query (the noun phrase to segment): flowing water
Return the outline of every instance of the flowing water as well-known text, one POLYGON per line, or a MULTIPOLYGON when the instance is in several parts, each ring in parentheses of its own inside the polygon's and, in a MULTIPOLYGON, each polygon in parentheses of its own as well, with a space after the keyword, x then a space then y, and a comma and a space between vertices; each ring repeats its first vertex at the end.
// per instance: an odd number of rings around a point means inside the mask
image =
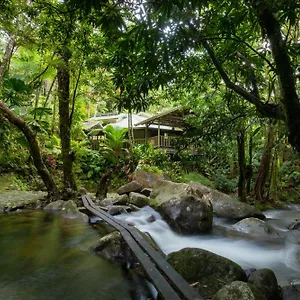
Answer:
POLYGON ((89 225, 75 219, 64 219, 55 214, 47 214, 41 211, 31 211, 31 212, 0 215, 0 299, 11 300, 54 300, 58 299, 69 300, 79 299, 83 300, 88 299, 119 300, 136 299, 137 288, 129 279, 118 265, 113 265, 88 251, 89 246, 99 238, 99 234, 89 225))
MULTIPOLYGON (((40 300, 73 299, 88 300, 99 299, 108 300, 147 299, 139 282, 129 276, 118 266, 109 263, 87 250, 99 237, 99 232, 93 230, 91 226, 75 219, 65 219, 56 214, 49 214, 42 211, 29 211, 0 216, 0 299, 13 300, 40 300)), ((224 228, 232 226, 228 221, 215 218, 214 230, 209 234, 183 236, 172 231, 165 221, 163 221, 159 214, 149 207, 145 207, 138 212, 118 216, 118 218, 134 223, 136 227, 145 232, 149 232, 157 243, 166 254, 187 247, 195 247, 208 250, 229 258, 238 263, 244 268, 272 268, 281 285, 300 282, 300 252, 299 237, 286 233, 295 233, 300 231, 288 231, 286 226, 300 216, 300 206, 291 206, 289 210, 274 210, 265 212, 268 222, 281 233, 285 233, 286 237, 279 243, 264 242, 233 237, 224 237, 224 228)))
POLYGON ((217 224, 211 234, 193 235, 181 235, 171 230, 167 223, 163 220, 159 214, 149 207, 145 207, 137 212, 119 215, 118 218, 134 223, 136 227, 142 231, 150 233, 153 238, 165 254, 187 247, 201 248, 215 253, 233 260, 245 269, 252 268, 269 268, 274 271, 279 282, 282 285, 293 283, 300 283, 300 235, 295 237, 293 233, 300 233, 299 231, 289 231, 292 235, 286 235, 287 231, 287 225, 297 218, 300 218, 300 206, 291 206, 289 210, 278 210, 266 211, 267 220, 278 232, 286 237, 279 242, 256 241, 244 238, 230 237, 224 237, 224 231, 219 228, 229 228, 232 224, 225 220, 215 218, 213 223, 217 224))

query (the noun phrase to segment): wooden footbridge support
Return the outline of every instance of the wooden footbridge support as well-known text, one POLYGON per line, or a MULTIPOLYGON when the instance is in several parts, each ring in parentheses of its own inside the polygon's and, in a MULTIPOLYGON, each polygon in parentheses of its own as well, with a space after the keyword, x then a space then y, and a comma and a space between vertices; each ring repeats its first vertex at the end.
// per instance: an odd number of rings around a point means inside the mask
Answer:
POLYGON ((191 300, 205 300, 180 276, 162 256, 158 251, 153 248, 149 242, 142 238, 140 234, 132 227, 131 227, 124 222, 115 218, 101 209, 100 207, 96 206, 90 198, 86 195, 81 198, 86 209, 87 209, 95 215, 99 217, 119 231, 125 241, 131 249, 144 269, 149 278, 165 300, 178 300, 182 299, 191 300))

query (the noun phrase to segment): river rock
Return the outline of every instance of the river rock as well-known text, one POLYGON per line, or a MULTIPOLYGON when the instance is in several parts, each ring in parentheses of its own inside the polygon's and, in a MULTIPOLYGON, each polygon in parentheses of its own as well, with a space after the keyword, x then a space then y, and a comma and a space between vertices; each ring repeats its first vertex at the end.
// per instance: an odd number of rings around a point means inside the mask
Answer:
POLYGON ((142 168, 143 167, 139 165, 136 169, 133 175, 134 180, 135 180, 141 184, 143 188, 152 188, 156 186, 161 180, 170 180, 168 176, 164 174, 161 175, 153 172, 143 170, 142 168))
POLYGON ((65 203, 65 201, 63 200, 59 200, 52 202, 48 204, 44 207, 44 210, 54 210, 52 211, 60 210, 62 209, 65 203))
POLYGON ((263 294, 267 300, 280 300, 281 298, 281 291, 278 285, 278 283, 275 275, 273 271, 269 269, 265 268, 266 269, 260 269, 255 271, 249 276, 248 283, 249 283, 257 287, 263 294))
POLYGON ((129 195, 129 199, 130 203, 131 203, 139 207, 143 207, 149 205, 150 199, 144 195, 138 193, 132 192, 129 195))
POLYGON ((172 198, 158 206, 158 210, 166 221, 174 230, 178 232, 189 233, 193 233, 206 232, 212 229, 213 211, 211 203, 207 201, 193 195, 182 194, 172 198))
POLYGON ((109 207, 108 212, 111 215, 118 215, 118 214, 131 212, 132 210, 129 206, 119 205, 114 205, 109 207))
POLYGON ((85 222, 88 222, 89 219, 88 216, 80 212, 77 207, 73 200, 68 200, 70 201, 65 201, 65 202, 61 210, 62 214, 63 217, 70 218, 77 218, 81 219, 85 222))
POLYGON ((127 265, 128 261, 128 259, 135 260, 130 250, 123 239, 119 231, 115 231, 103 237, 96 243, 92 246, 90 248, 91 251, 95 252, 102 257, 113 263, 119 263, 117 264, 127 265))
POLYGON ((298 285, 293 285, 283 286, 282 289, 282 300, 299 300, 300 298, 300 284, 296 284, 298 285))
POLYGON ((225 286, 220 290, 219 290, 213 298, 213 300, 266 300, 266 299, 262 293, 254 286, 240 281, 235 281, 230 284, 225 286))
POLYGON ((184 248, 182 250, 168 254, 167 260, 174 268, 178 273, 182 275, 185 280, 191 284, 197 283, 199 294, 205 298, 211 297, 225 285, 237 280, 246 281, 247 277, 242 268, 234 262, 228 259, 211 252, 202 249, 194 248, 184 248))
POLYGON ((127 205, 127 204, 129 201, 129 196, 126 194, 121 194, 123 195, 118 195, 116 199, 114 200, 114 204, 119 205, 127 205))
POLYGON ((152 202, 152 206, 156 207, 171 198, 175 195, 185 194, 192 195, 196 195, 201 198, 212 203, 213 207, 214 214, 218 217, 239 220, 250 217, 255 217, 260 219, 264 219, 265 217, 263 213, 252 206, 234 199, 228 195, 207 187, 199 183, 194 182, 188 183, 176 183, 168 181, 159 181, 153 190, 150 196, 153 200, 152 202))
POLYGON ((264 214, 253 206, 236 200, 229 196, 225 194, 215 190, 211 189, 211 193, 205 194, 205 198, 211 201, 213 206, 214 212, 217 217, 232 219, 241 220, 245 218, 253 217, 261 219, 265 218, 264 214))
POLYGON ((164 203, 164 202, 168 201, 176 196, 179 197, 182 195, 193 195, 198 197, 201 198, 203 197, 203 193, 196 188, 194 188, 190 185, 185 183, 176 183, 169 181, 163 180, 159 182, 158 181, 157 185, 152 191, 150 196, 153 200, 151 201, 151 205, 155 207, 157 207, 164 203))
POLYGON ((120 195, 125 194, 129 194, 131 192, 140 192, 142 189, 142 185, 138 182, 134 180, 120 187, 117 191, 118 194, 120 195))
POLYGON ((237 231, 254 237, 256 238, 265 239, 276 238, 280 238, 280 236, 270 225, 263 221, 259 219, 255 218, 246 218, 233 225, 232 228, 237 231))

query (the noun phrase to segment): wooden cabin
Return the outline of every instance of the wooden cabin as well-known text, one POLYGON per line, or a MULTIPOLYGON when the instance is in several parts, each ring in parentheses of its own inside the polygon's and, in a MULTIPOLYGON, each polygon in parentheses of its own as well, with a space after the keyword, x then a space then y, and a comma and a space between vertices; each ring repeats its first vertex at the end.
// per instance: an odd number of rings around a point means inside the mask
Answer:
MULTIPOLYGON (((190 112, 181 108, 174 108, 167 111, 152 116, 143 112, 131 115, 134 140, 134 144, 144 144, 151 143, 155 148, 159 148, 168 152, 169 153, 174 153, 175 151, 174 142, 175 138, 181 135, 183 130, 187 126, 184 120, 184 116, 190 112)), ((111 113, 88 119, 84 124, 98 123, 104 128, 108 125, 117 126, 123 128, 128 128, 129 120, 128 121, 129 115, 126 113, 117 114, 111 113)), ((91 140, 99 141, 99 137, 90 136, 91 140)))

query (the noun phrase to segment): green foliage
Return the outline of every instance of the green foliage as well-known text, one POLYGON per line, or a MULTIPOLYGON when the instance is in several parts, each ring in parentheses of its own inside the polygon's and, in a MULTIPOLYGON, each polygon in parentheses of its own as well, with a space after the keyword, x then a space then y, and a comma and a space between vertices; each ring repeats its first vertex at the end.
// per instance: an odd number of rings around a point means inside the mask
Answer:
POLYGON ((127 140, 127 129, 116 126, 109 125, 108 124, 103 131, 104 135, 104 139, 100 145, 100 151, 107 159, 108 160, 112 162, 112 164, 116 164, 119 160, 120 158, 126 154, 128 150, 125 147, 125 143, 127 140))
POLYGON ((161 150, 162 149, 156 149, 149 143, 147 144, 141 144, 134 147, 134 154, 139 162, 140 164, 144 165, 155 166, 162 170, 166 169, 170 166, 171 162, 170 157, 166 152, 161 150))
POLYGON ((191 172, 191 173, 184 174, 182 177, 182 181, 187 183, 190 182, 198 182, 206 186, 213 188, 215 188, 215 186, 213 182, 206 177, 201 174, 195 172, 191 172))
POLYGON ((214 181, 216 189, 226 193, 234 193, 237 187, 237 183, 235 179, 229 179, 223 172, 223 170, 217 170, 214 176, 214 181))
POLYGON ((19 190, 24 191, 28 190, 28 186, 27 184, 22 177, 18 176, 14 173, 7 173, 0 176, 0 190, 19 190))
POLYGON ((162 169, 161 171, 157 166, 156 166, 144 164, 142 164, 141 167, 141 169, 147 172, 149 172, 154 173, 161 176, 162 175, 163 175, 162 169))

